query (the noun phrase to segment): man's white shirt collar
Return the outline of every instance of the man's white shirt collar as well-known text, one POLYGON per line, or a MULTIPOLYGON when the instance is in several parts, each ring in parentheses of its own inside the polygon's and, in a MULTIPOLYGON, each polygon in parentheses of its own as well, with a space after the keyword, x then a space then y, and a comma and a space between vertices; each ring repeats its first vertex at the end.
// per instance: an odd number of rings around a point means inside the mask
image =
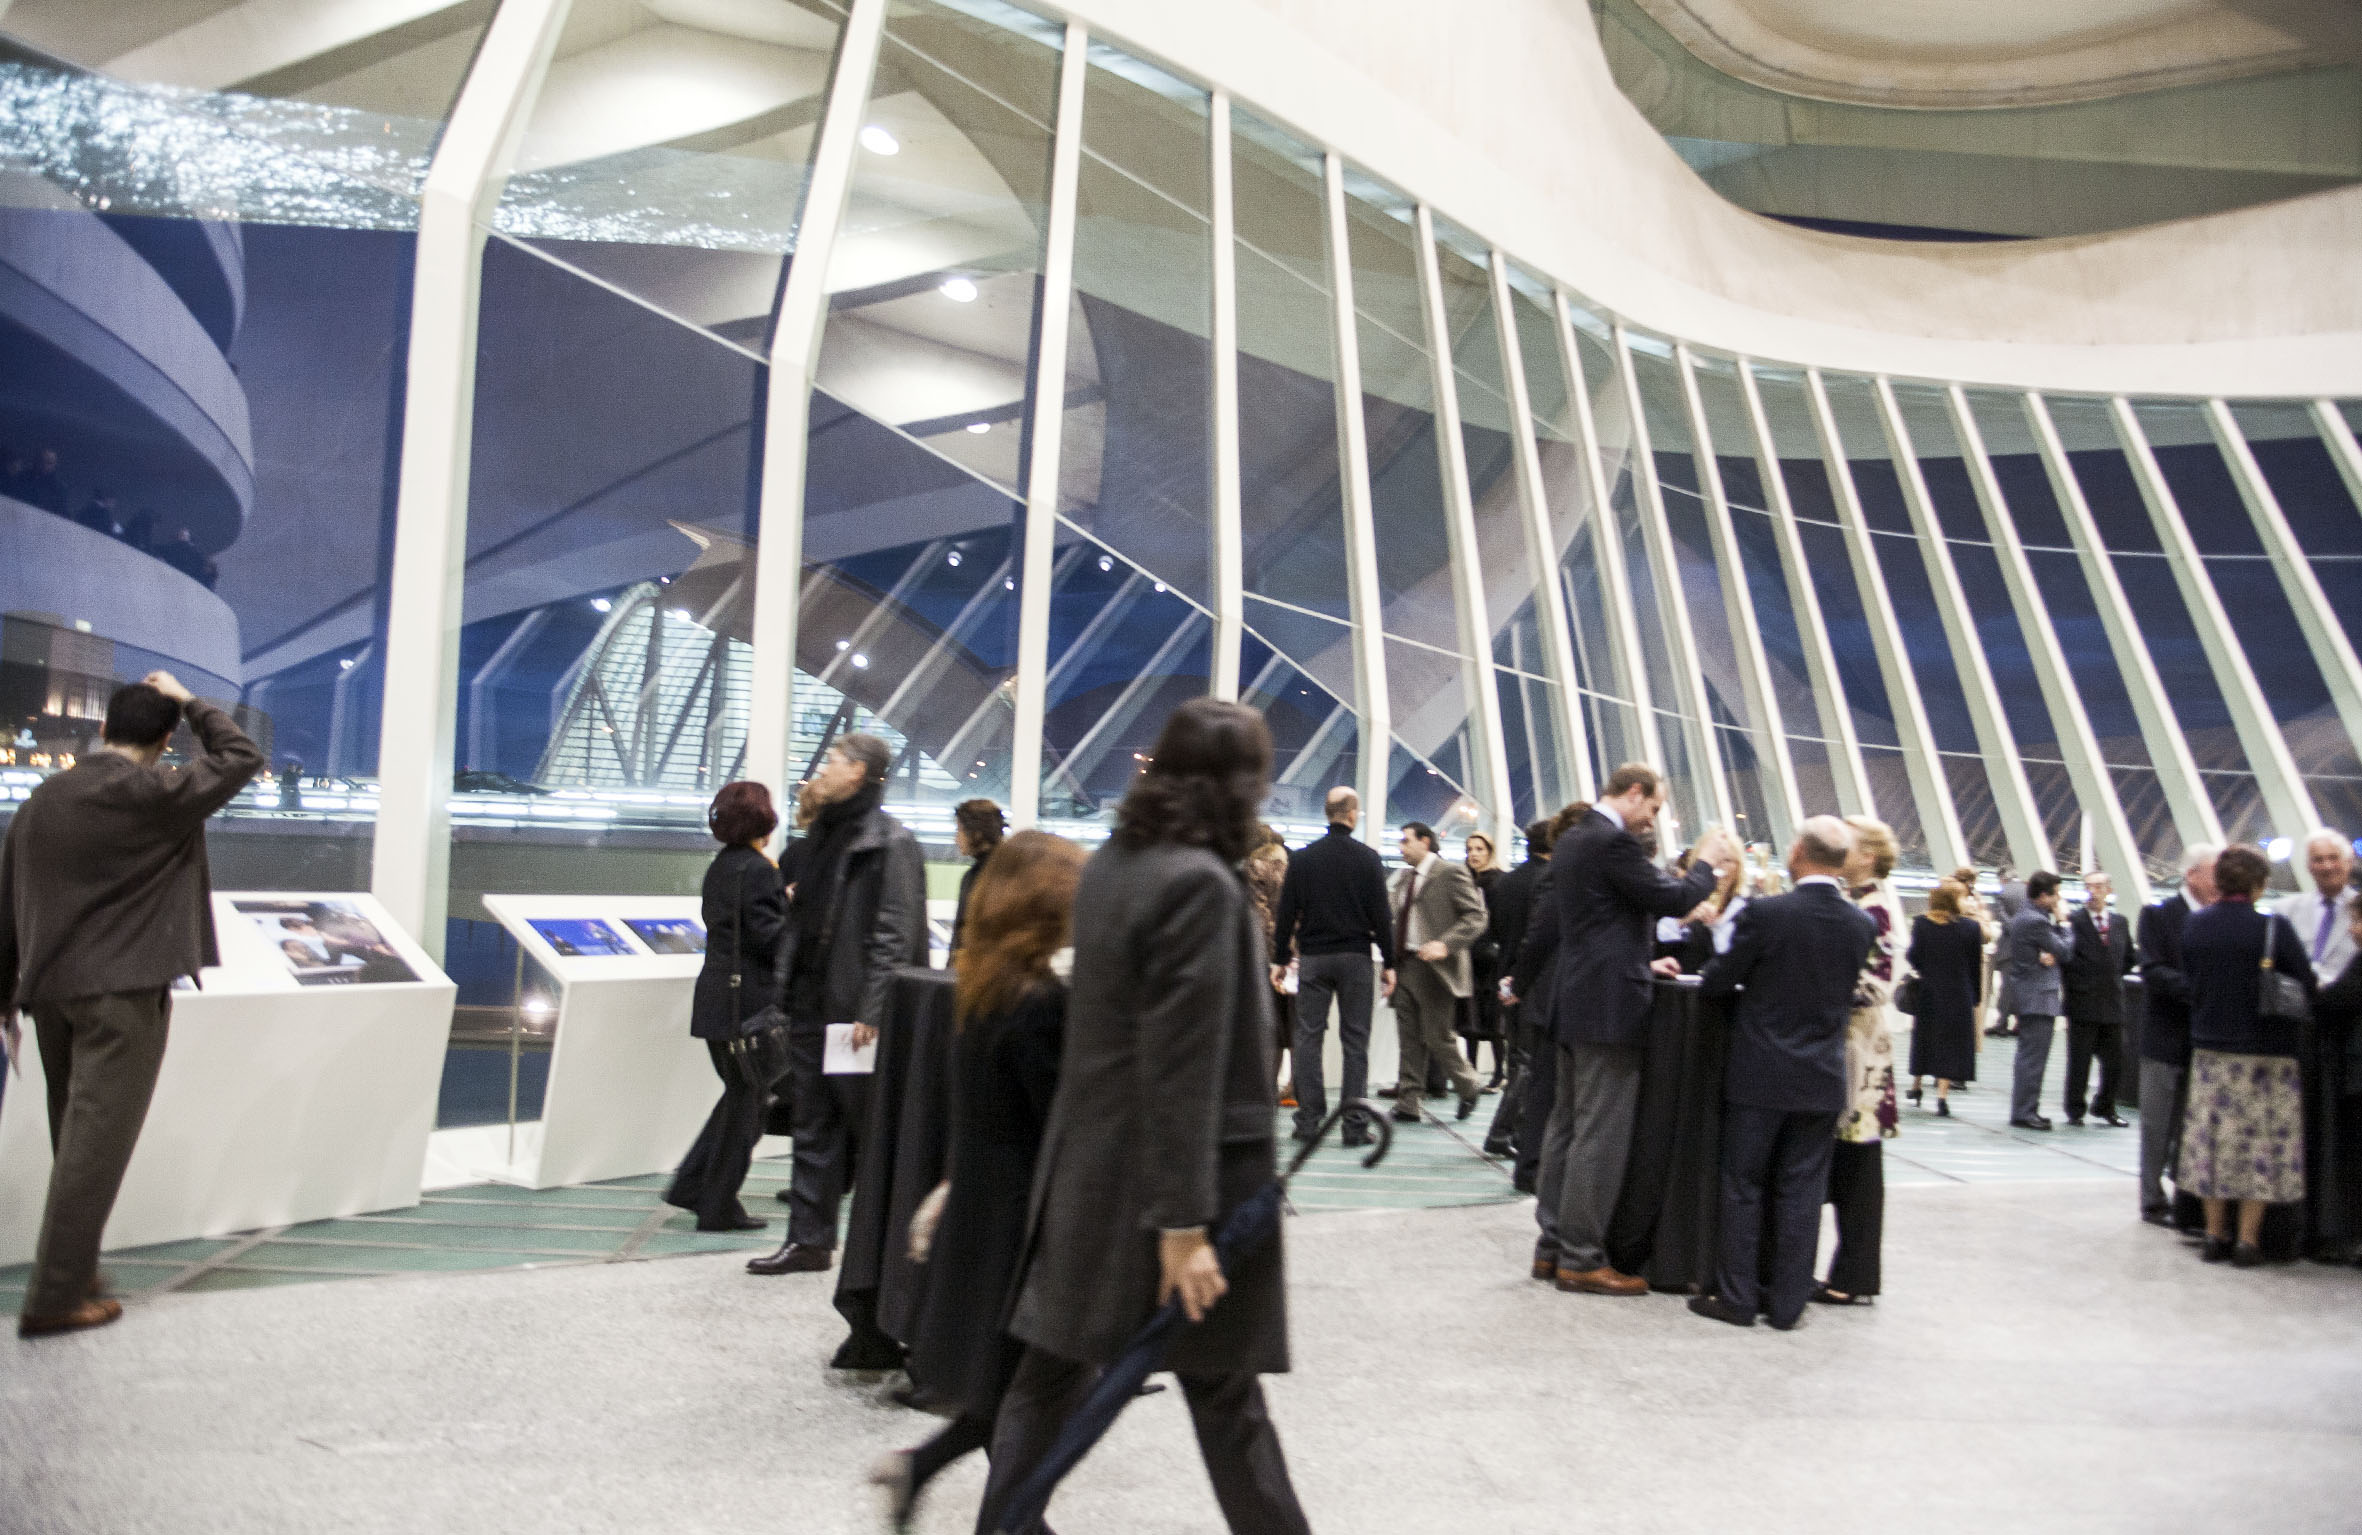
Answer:
POLYGON ((1629 829, 1626 820, 1611 804, 1604 802, 1595 802, 1593 810, 1607 818, 1619 829, 1629 829))
POLYGON ((1837 877, 1824 874, 1801 876, 1797 881, 1797 888, 1800 889, 1807 885, 1819 884, 1838 888, 1842 894, 1844 887, 1837 877))

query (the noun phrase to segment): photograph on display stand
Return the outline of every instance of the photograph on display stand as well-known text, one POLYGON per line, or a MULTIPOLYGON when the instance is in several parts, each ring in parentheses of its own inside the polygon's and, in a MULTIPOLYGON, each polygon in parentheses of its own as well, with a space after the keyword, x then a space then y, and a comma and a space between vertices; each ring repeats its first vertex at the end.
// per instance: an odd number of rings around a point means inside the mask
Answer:
POLYGON ((626 938, 606 921, 598 919, 532 918, 527 923, 561 958, 631 956, 636 953, 626 938))
POLYGON ((707 935, 702 923, 693 918, 625 918, 625 924, 652 953, 663 955, 701 955, 706 951, 707 935))
POLYGON ((256 899, 234 901, 234 908, 251 922, 300 986, 320 986, 414 982, 420 978, 373 921, 352 902, 336 900, 256 899))

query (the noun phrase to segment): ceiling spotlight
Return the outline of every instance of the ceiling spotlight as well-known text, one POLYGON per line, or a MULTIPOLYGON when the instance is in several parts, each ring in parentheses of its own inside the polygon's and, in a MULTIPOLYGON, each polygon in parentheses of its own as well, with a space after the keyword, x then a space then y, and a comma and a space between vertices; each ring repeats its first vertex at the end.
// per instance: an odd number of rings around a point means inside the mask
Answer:
POLYGON ((958 550, 954 549, 947 554, 947 564, 955 569, 963 563, 963 554, 958 550))
POLYGON ((1155 583, 1154 589, 1157 594, 1165 594, 1167 591, 1166 583, 1160 582, 1155 583))
POLYGON ((860 144, 871 152, 884 156, 891 156, 898 153, 901 146, 897 136, 881 125, 871 124, 863 127, 858 136, 860 144))
POLYGON ((692 616, 686 608, 676 607, 668 611, 673 618, 683 621, 692 621, 692 616))
POLYGON ((1098 559, 1098 569, 1103 573, 1112 571, 1114 564, 1112 556, 1104 554, 1098 559))
POLYGON ((868 658, 865 654, 855 653, 850 658, 853 666, 858 669, 866 669, 869 664, 868 658))
POLYGON ((611 611, 613 605, 610 599, 603 597, 597 597, 590 600, 590 606, 593 611, 604 614, 611 611))
POLYGON ((991 423, 978 421, 968 424, 965 430, 971 434, 987 434, 991 429, 991 423))
POLYGON ((849 640, 841 639, 835 643, 835 648, 840 652, 849 650, 849 640))
POLYGON ((1004 590, 1014 590, 1016 584, 1013 577, 1004 579, 1004 590))
POLYGON ((941 294, 954 302, 963 303, 973 302, 979 295, 979 289, 973 281, 965 277, 952 277, 938 286, 941 294))
POLYGON ((2286 836, 2276 836, 2266 843, 2265 852, 2272 862, 2285 862, 2294 850, 2292 839, 2286 836))
POLYGON ((346 658, 339 661, 340 670, 350 671, 356 664, 356 658, 346 658))

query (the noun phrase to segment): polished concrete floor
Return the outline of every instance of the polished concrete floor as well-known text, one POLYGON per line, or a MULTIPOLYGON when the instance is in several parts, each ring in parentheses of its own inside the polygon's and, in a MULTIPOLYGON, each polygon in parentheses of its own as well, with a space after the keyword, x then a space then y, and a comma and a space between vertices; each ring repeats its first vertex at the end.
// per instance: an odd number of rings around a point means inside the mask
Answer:
MULTIPOLYGON (((1524 1278, 1531 1209, 1524 1202, 1304 1214, 1288 1228, 1297 1373, 1271 1382, 1275 1413, 1316 1530, 1844 1531, 2049 1529, 2350 1531, 2362 1524, 2362 1273, 2304 1265, 2248 1272, 2202 1266, 2179 1238, 2136 1222, 2128 1178, 1928 1181, 1890 1194, 1885 1298, 1874 1309, 1816 1310, 1797 1333, 1742 1332, 1691 1317, 1678 1300, 1569 1297, 1524 1278)), ((861 1474, 877 1453, 922 1437, 934 1422, 892 1405, 889 1379, 828 1371, 825 1359, 842 1332, 823 1279, 746 1277, 732 1254, 487 1273, 445 1273, 148 1299, 113 1329, 0 1348, 0 1530, 57 1535, 222 1532, 853 1532, 881 1527, 861 1474)), ((1139 1402, 1052 1510, 1063 1531, 1183 1532, 1221 1528, 1171 1393, 1139 1402)), ((942 1478, 918 1528, 966 1529, 982 1468, 971 1461, 942 1478)))

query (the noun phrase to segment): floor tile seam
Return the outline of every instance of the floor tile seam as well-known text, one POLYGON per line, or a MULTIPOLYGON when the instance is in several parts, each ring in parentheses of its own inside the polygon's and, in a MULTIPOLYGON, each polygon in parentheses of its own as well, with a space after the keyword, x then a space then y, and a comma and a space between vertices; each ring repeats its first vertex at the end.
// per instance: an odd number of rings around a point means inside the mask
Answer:
POLYGON ((423 1196, 419 1207, 448 1205, 474 1208, 620 1210, 634 1208, 622 1202, 606 1203, 533 1198, 517 1199, 473 1199, 456 1197, 443 1193, 431 1193, 423 1196))
POLYGON ((1455 1123, 1447 1121, 1432 1111, 1423 1109, 1422 1113, 1427 1123, 1431 1123, 1467 1151, 1469 1155, 1507 1181, 1511 1177, 1509 1161, 1487 1154, 1479 1143, 1471 1141, 1459 1131, 1455 1123))
MULTIPOLYGON (((461 1244, 442 1244, 386 1242, 336 1238, 303 1237, 287 1235, 271 1239, 286 1244, 317 1248, 350 1248, 362 1251, 374 1250, 439 1252, 458 1251, 492 1251, 564 1257, 590 1261, 598 1261, 603 1255, 598 1251, 575 1248, 561 1249, 544 1249, 522 1243, 473 1249, 461 1244)), ((498 1229, 470 1227, 471 1230, 498 1229)))
POLYGON ((608 1258, 609 1262, 629 1261, 638 1257, 646 1242, 658 1232, 675 1211, 672 1206, 664 1206, 641 1223, 608 1258))
POLYGON ((1962 1125, 2012 1144, 2032 1150, 2066 1157, 2128 1177, 2138 1175, 2105 1164, 2056 1144, 2032 1141, 2012 1127, 1996 1127, 1962 1119, 1962 1125))
POLYGON ((143 1300, 174 1292, 194 1280, 228 1265, 237 1258, 270 1240, 289 1228, 279 1226, 260 1228, 252 1232, 237 1234, 228 1240, 228 1245, 184 1268, 180 1273, 135 1293, 132 1298, 143 1300))
MULTIPOLYGON (((509 1229, 580 1232, 585 1234, 626 1233, 637 1229, 646 1217, 625 1226, 605 1226, 558 1222, 517 1223, 511 1228, 499 1222, 449 1221, 415 1217, 400 1213, 331 1217, 338 1220, 393 1228, 422 1228, 475 1231, 509 1229)), ((668 1206, 648 1213, 662 1215, 671 1213, 668 1206)))

